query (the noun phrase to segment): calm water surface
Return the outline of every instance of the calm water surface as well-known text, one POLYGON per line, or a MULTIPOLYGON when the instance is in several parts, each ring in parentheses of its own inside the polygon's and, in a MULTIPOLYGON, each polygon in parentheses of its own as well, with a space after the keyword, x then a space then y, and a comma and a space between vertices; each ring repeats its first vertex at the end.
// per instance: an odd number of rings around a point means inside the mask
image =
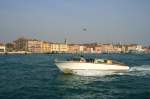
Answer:
POLYGON ((99 76, 92 77, 73 75, 65 75, 61 73, 53 63, 53 59, 65 59, 73 56, 70 54, 40 54, 38 55, 6 55, 8 56, 2 55, 0 57, 0 99, 150 99, 150 54, 122 54, 85 54, 84 57, 94 57, 114 59, 124 63, 130 66, 130 71, 127 73, 121 73, 113 75, 99 76))

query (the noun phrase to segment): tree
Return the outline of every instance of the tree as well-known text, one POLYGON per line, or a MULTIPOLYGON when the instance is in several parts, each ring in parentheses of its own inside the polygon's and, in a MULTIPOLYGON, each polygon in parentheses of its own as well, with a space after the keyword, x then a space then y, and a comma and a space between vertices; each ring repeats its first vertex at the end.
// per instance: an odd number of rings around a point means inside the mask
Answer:
POLYGON ((11 43, 7 43, 6 45, 5 43, 6 49, 7 52, 11 52, 11 51, 15 50, 14 46, 15 45, 11 43))

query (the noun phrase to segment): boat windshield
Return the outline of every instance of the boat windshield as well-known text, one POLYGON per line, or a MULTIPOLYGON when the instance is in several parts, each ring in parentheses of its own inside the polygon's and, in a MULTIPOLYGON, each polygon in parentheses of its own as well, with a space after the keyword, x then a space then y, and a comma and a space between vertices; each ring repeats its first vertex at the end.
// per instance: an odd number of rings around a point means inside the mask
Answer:
POLYGON ((98 64, 102 63, 106 63, 106 60, 104 59, 96 59, 95 58, 94 63, 98 64))

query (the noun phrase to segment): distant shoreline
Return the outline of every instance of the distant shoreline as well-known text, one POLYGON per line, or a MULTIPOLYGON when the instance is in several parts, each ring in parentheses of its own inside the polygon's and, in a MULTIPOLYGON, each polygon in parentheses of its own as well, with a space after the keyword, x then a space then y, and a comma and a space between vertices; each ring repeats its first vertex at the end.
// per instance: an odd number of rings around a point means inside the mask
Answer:
POLYGON ((10 53, 4 53, 0 52, 0 55, 33 55, 46 54, 50 55, 55 54, 59 54, 57 55, 62 54, 72 54, 77 55, 75 54, 79 55, 78 54, 80 55, 85 54, 150 54, 150 53, 16 53, 10 52, 12 53, 8 52, 10 53))

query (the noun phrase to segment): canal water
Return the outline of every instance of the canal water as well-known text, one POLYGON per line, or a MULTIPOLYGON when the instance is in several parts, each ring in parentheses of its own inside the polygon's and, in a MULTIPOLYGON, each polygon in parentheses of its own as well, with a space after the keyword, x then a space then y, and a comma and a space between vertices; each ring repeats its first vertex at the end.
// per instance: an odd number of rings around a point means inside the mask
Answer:
POLYGON ((129 72, 125 73, 121 73, 110 75, 89 76, 69 75, 65 75, 59 71, 53 63, 54 59, 65 59, 70 58, 75 55, 69 54, 32 54, 30 55, 1 55, 0 58, 0 99, 150 99, 150 54, 84 54, 85 57, 92 58, 104 58, 113 59, 127 64, 130 68, 129 72))

